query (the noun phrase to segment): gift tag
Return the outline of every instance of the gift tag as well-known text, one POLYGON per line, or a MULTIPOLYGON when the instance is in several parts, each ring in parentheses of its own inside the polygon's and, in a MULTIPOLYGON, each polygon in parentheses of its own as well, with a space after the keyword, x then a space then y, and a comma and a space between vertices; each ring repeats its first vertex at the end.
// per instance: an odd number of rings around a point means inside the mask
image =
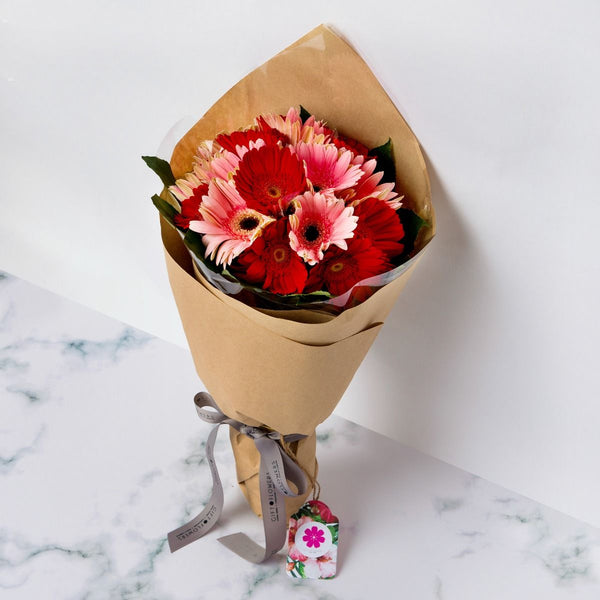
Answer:
POLYGON ((288 539, 288 552, 286 570, 289 576, 299 578, 322 579, 332 579, 336 573, 337 553, 339 522, 337 517, 333 515, 326 504, 317 500, 311 500, 304 504, 289 520, 288 539))

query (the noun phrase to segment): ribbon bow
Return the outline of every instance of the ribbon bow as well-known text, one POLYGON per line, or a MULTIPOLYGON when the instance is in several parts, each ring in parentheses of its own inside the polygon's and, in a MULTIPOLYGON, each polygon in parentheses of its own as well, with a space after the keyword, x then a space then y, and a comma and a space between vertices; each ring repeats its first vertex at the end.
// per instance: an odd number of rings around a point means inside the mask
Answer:
POLYGON ((287 523, 285 504, 281 495, 293 497, 305 494, 307 487, 305 473, 283 450, 278 441, 292 442, 307 437, 300 434, 282 435, 275 431, 260 427, 253 427, 231 418, 222 413, 212 397, 207 392, 200 392, 193 398, 198 415, 204 421, 216 424, 209 434, 206 445, 206 453, 213 480, 212 494, 204 510, 191 520, 168 534, 168 543, 172 553, 202 537, 217 523, 223 509, 223 490, 213 452, 219 426, 225 424, 252 438, 261 457, 259 474, 260 494, 266 547, 262 548, 243 533, 236 533, 219 538, 218 541, 243 558, 254 563, 261 563, 280 550, 285 542, 287 523), (299 492, 294 493, 289 487, 287 481, 293 482, 299 492), (210 406, 215 410, 206 410, 210 406))

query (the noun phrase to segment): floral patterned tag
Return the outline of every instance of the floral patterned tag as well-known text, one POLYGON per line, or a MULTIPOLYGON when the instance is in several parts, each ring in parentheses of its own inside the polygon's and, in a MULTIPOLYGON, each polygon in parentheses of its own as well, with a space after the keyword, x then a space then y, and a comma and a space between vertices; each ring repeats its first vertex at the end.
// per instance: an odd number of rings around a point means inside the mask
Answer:
POLYGON ((289 520, 288 541, 288 552, 286 570, 289 576, 299 578, 322 579, 332 579, 336 573, 339 522, 337 517, 333 515, 326 504, 317 500, 311 500, 303 505, 289 520))

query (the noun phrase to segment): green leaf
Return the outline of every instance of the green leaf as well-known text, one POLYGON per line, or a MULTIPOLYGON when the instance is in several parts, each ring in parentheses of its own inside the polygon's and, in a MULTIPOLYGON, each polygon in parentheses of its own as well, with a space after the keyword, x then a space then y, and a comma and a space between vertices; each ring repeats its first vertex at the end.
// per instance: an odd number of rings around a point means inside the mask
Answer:
POLYGON ((336 545, 338 541, 338 537, 339 525, 327 525, 328 528, 332 536, 332 543, 336 545))
POLYGON ((287 565, 293 565, 290 570, 289 573, 291 576, 296 578, 300 577, 300 575, 298 571, 298 568, 299 562, 294 560, 288 555, 286 561, 287 559, 287 565))
POLYGON ((297 520, 303 516, 312 516, 310 505, 306 502, 294 515, 293 514, 291 518, 297 520))
POLYGON ((297 561, 296 564, 296 568, 301 578, 305 578, 305 574, 304 565, 305 564, 300 561, 297 561))
POLYGON ((169 163, 166 161, 157 157, 146 156, 142 156, 142 158, 149 168, 155 172, 160 178, 165 187, 175 184, 175 178, 173 174, 169 163))
POLYGON ((303 123, 309 118, 312 116, 301 104, 300 106, 300 117, 303 123))
POLYGON ((393 261, 394 264, 399 265, 408 260, 413 252, 416 239, 418 234, 422 227, 427 226, 426 221, 410 209, 401 207, 397 211, 403 226, 405 234, 402 240, 404 247, 402 254, 393 261))
POLYGON ((223 266, 221 273, 222 275, 230 280, 236 282, 241 284, 239 285, 244 285, 227 267, 223 266))
POLYGON ((312 517, 311 518, 311 519, 324 525, 327 525, 326 521, 322 518, 320 514, 316 514, 311 511, 308 516, 312 517))
POLYGON ((384 174, 381 180, 381 183, 396 183, 396 171, 393 156, 392 142, 391 138, 384 144, 369 151, 369 154, 377 159, 378 170, 382 170, 384 174))
POLYGON ((205 251, 205 247, 202 241, 202 236, 198 233, 188 229, 185 234, 183 240, 186 246, 196 255, 200 258, 204 256, 205 251))
POLYGON ((174 215, 179 212, 170 204, 158 195, 152 195, 152 201, 155 206, 158 210, 161 215, 173 226, 175 226, 174 219, 174 215))

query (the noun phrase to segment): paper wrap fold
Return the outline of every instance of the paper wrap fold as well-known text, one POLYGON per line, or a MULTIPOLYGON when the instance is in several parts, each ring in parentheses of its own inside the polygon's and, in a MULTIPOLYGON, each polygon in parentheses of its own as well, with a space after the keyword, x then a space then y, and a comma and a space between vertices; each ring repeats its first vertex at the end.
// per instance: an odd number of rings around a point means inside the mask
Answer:
MULTIPOLYGON (((198 375, 223 412, 233 418, 255 426, 264 425, 283 434, 300 433, 309 437, 297 443, 296 456, 298 463, 311 474, 316 474, 315 445, 315 427, 330 415, 346 389, 414 268, 416 262, 398 278, 377 291, 364 302, 334 317, 305 310, 269 311, 252 308, 216 289, 196 270, 179 234, 161 219, 161 229, 170 281, 198 375)), ((268 112, 285 114, 290 106, 302 105, 342 133, 374 148, 392 138, 399 193, 404 195, 403 205, 415 211, 426 223, 416 240, 415 251, 421 251, 433 236, 435 227, 426 168, 417 140, 369 68, 350 46, 326 27, 320 26, 244 78, 219 100, 176 146, 171 161, 174 176, 180 177, 190 170, 197 146, 202 140, 249 125, 256 115, 268 112)), ((238 480, 253 510, 260 514, 257 479, 259 456, 248 438, 232 431, 231 440, 236 460, 238 480)), ((305 496, 286 500, 288 515, 296 511, 305 500, 305 496)))

